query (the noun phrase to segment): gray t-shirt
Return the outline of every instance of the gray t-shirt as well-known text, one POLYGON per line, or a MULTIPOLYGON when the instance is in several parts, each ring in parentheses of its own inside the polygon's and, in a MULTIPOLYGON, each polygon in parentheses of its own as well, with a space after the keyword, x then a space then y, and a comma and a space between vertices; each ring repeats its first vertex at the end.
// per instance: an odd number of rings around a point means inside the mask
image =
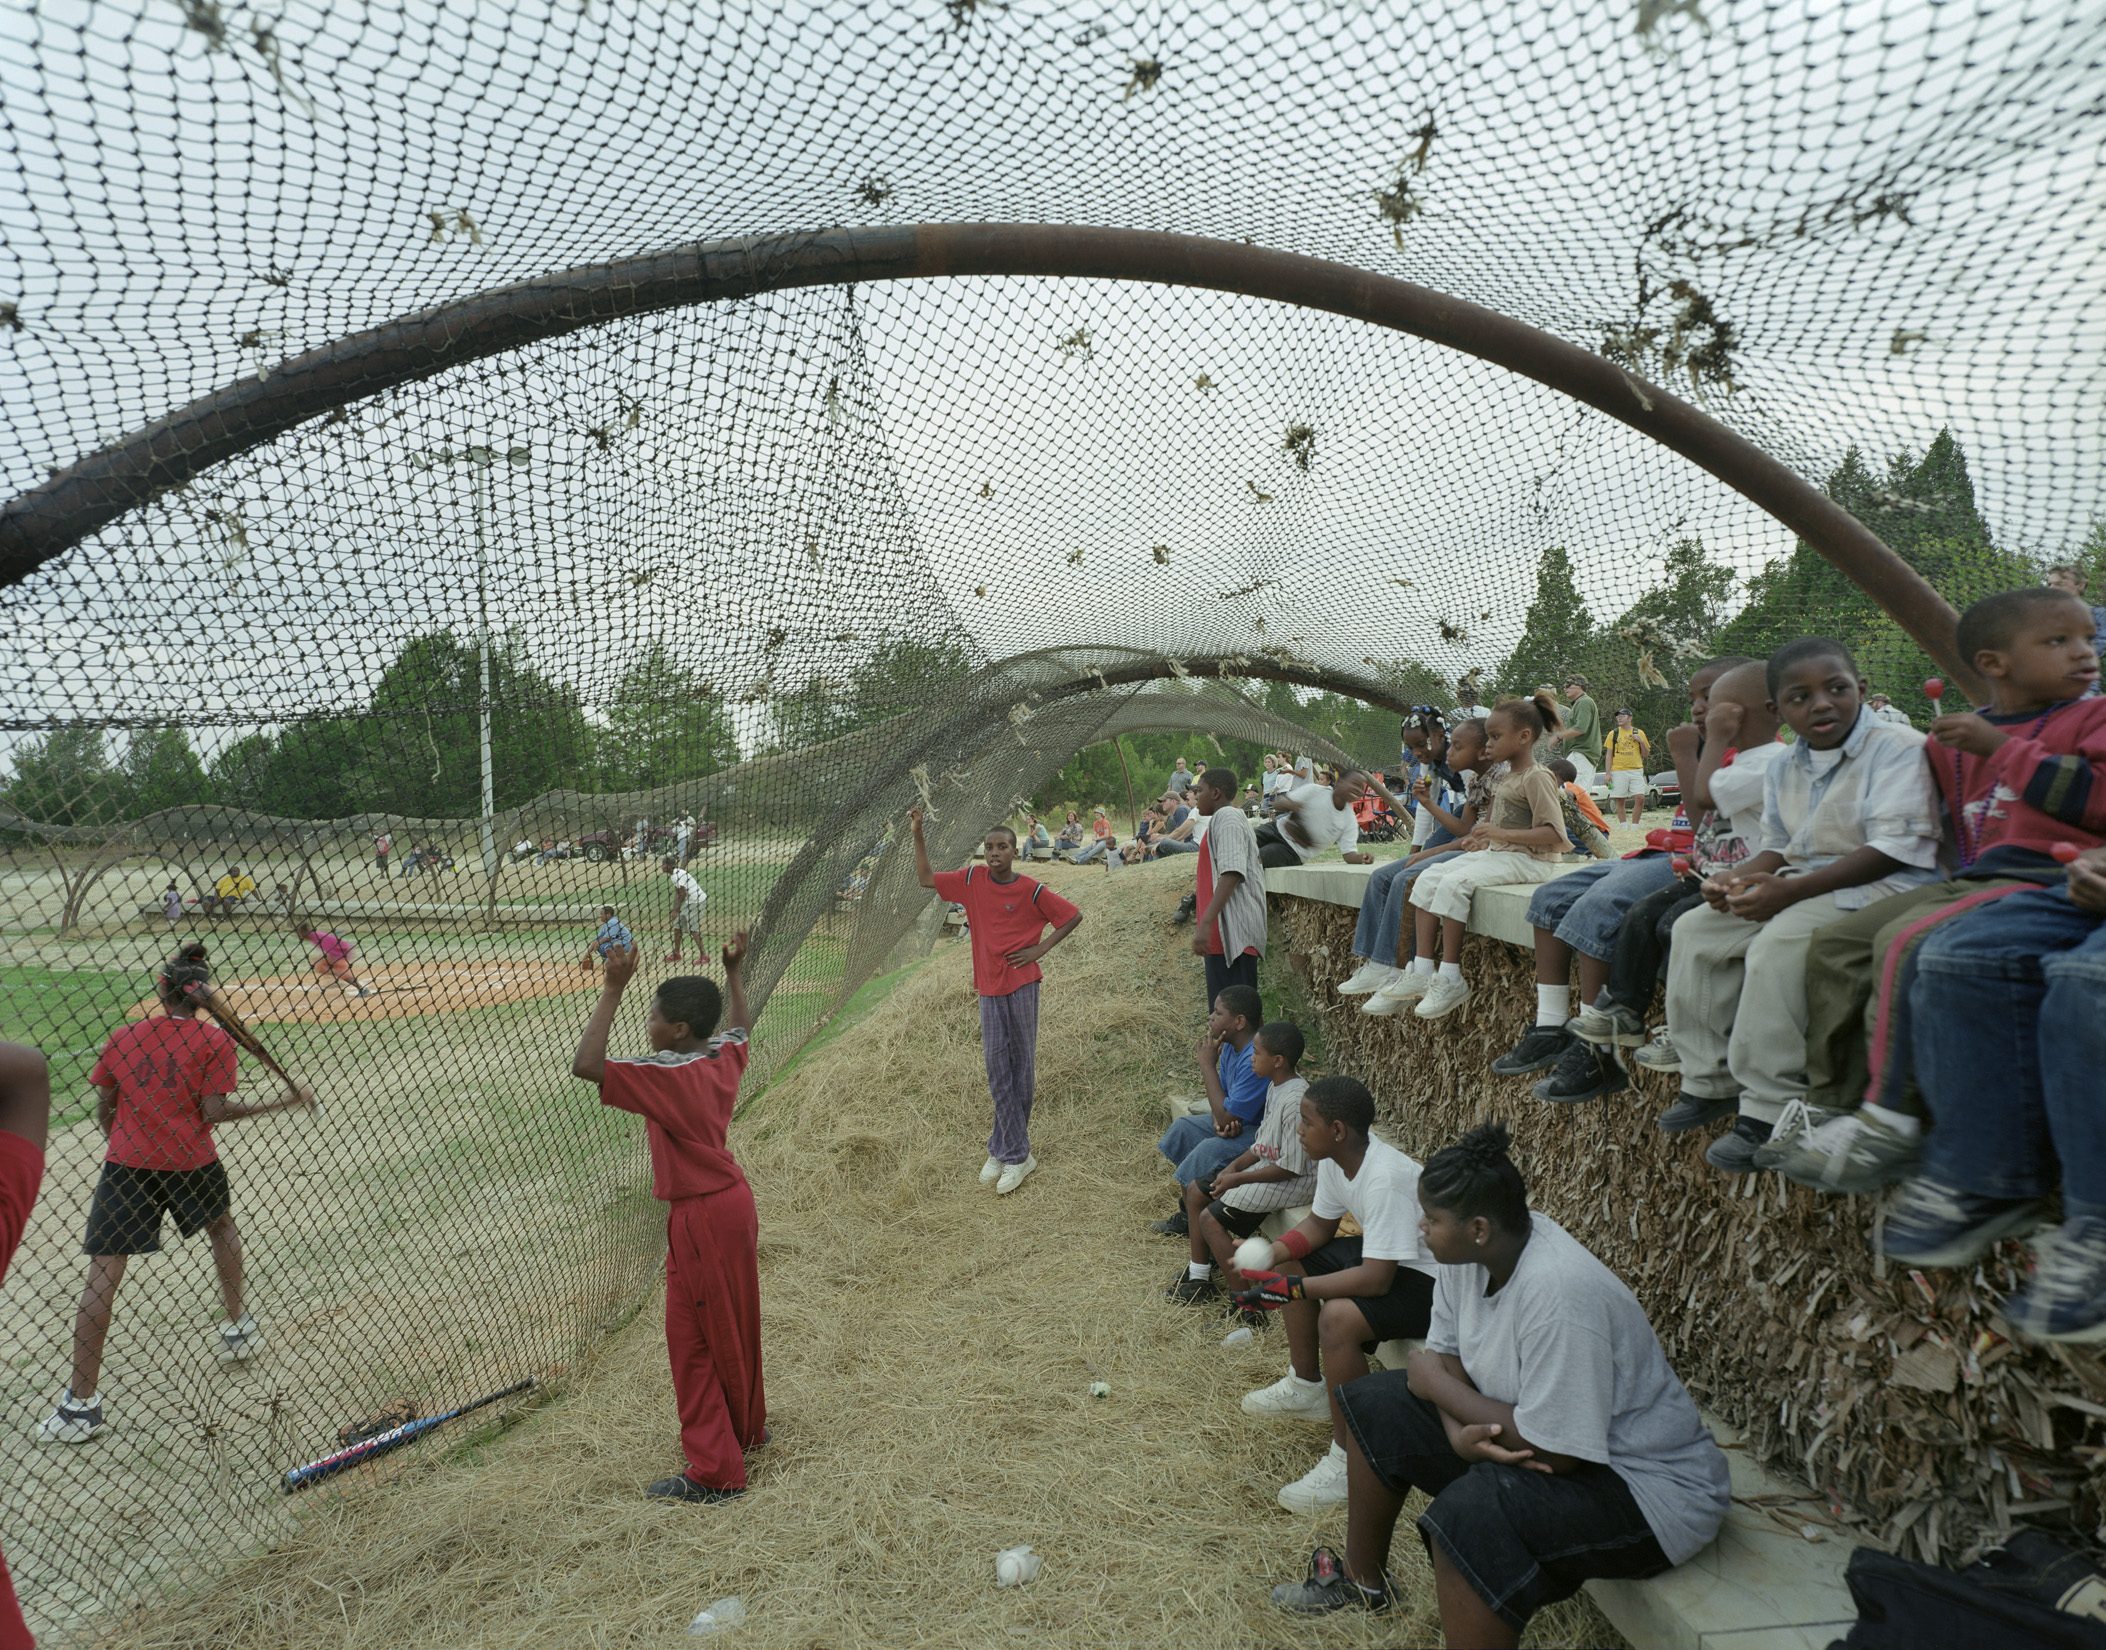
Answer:
POLYGON ((1712 1541, 1731 1503, 1728 1462, 1672 1369, 1639 1303, 1621 1280, 1557 1223, 1539 1212, 1532 1216, 1532 1235, 1504 1289, 1487 1296, 1488 1271, 1479 1265, 1439 1266, 1427 1348, 1457 1356, 1480 1393, 1515 1407, 1515 1425, 1526 1440, 1548 1450, 1607 1465, 1624 1480, 1670 1563, 1683 1564, 1712 1541))
POLYGON ((1265 947, 1268 917, 1265 888, 1254 826, 1240 811, 1224 804, 1211 815, 1200 817, 1198 824, 1206 828, 1201 845, 1216 884, 1225 873, 1240 873, 1240 880, 1223 907, 1219 918, 1224 957, 1232 962, 1251 949, 1262 957, 1265 947))

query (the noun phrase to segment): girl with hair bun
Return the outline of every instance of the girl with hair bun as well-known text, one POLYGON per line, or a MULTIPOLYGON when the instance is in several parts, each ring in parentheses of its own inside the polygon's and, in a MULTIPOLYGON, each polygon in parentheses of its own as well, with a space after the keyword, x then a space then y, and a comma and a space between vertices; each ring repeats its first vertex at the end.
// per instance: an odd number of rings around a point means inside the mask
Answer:
POLYGON ((1525 1183, 1509 1152, 1509 1130, 1497 1123, 1477 1128, 1427 1161, 1418 1184, 1424 1238, 1438 1265, 1429 1335, 1403 1371, 1376 1373, 1338 1388, 1336 1399, 1348 1436, 1348 1534, 1345 1555, 1319 1547, 1305 1581, 1274 1589, 1275 1606, 1296 1613, 1388 1608, 1393 1588, 1385 1566, 1405 1497, 1416 1488, 1432 1498, 1416 1521, 1433 1566, 1445 1640, 1450 1646, 1513 1647, 1532 1614, 1595 1578, 1643 1579, 1688 1560, 1712 1541, 1731 1502, 1727 1461, 1671 1368, 1637 1300, 1614 1274, 1552 1219, 1529 1210, 1525 1183))
POLYGON ((1492 790, 1489 806, 1459 844, 1461 850, 1429 865, 1411 887, 1417 935, 1411 975, 1384 987, 1384 995, 1398 1004, 1415 1001, 1417 1018, 1437 1019, 1464 1007, 1471 993, 1461 971, 1462 945, 1475 889, 1490 885, 1544 882, 1557 875, 1572 844, 1565 827, 1562 788, 1537 755, 1560 722, 1554 696, 1540 691, 1532 697, 1503 699, 1486 718, 1486 762, 1506 765, 1506 774, 1492 790))

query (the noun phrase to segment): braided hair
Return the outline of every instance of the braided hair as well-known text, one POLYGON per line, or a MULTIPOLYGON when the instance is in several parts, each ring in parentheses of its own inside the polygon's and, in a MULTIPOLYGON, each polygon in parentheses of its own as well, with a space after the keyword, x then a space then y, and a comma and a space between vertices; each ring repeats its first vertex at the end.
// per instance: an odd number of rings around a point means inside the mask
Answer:
POLYGON ((191 940, 184 943, 162 963, 156 973, 157 991, 164 1002, 187 1002, 211 981, 205 945, 201 941, 191 940))
POLYGON ((1481 1215, 1506 1233, 1526 1233, 1530 1220, 1525 1182, 1508 1152, 1512 1134, 1504 1123, 1483 1124, 1433 1155, 1421 1172, 1420 1196, 1428 1206, 1443 1209, 1465 1220, 1481 1215))

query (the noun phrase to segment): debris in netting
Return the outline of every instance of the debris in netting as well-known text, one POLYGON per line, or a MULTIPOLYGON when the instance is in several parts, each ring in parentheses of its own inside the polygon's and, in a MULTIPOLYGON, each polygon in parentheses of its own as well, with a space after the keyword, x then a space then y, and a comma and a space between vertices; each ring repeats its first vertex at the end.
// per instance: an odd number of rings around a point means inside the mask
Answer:
POLYGON ((1173 656, 1166 655, 1163 660, 1173 675, 1180 679, 1187 679, 1191 674, 1184 661, 1173 656))
POLYGON ((1162 75, 1162 66, 1157 59, 1131 59, 1131 74, 1122 97, 1122 102, 1128 100, 1136 90, 1145 91, 1153 89, 1162 75))
POLYGON ((1311 468, 1315 449, 1316 433, 1314 427, 1307 424, 1293 424, 1287 427, 1282 445, 1282 449, 1291 461, 1306 474, 1311 468))
POLYGON ((992 499, 994 495, 990 480, 984 481, 978 495, 981 499, 992 499))
POLYGON ((1890 355, 1901 356, 1906 354, 1911 346, 1925 342, 1928 336, 1926 332, 1918 330, 1897 329, 1892 332, 1889 349, 1890 355))
POLYGON ((1167 565, 1172 557, 1169 547, 1163 544, 1159 544, 1152 547, 1151 554, 1155 563, 1159 565, 1167 565))
POLYGON ((1408 578, 1396 576, 1392 576, 1388 582, 1402 589, 1411 590, 1416 588, 1415 584, 1408 578))
POLYGON ((1077 328, 1060 340, 1057 349, 1064 362, 1077 359, 1087 362, 1093 357, 1092 336, 1087 328, 1077 328))
POLYGON ((1082 547, 1078 546, 1070 552, 1066 558, 1067 564, 1073 566, 1078 566, 1082 564, 1084 556, 1084 551, 1082 547))
POLYGON ((806 537, 805 550, 809 559, 815 563, 821 560, 821 552, 819 538, 815 535, 806 537))
POLYGON ((13 301, 0 301, 0 324, 4 324, 10 330, 18 332, 26 330, 26 325, 21 318, 18 304, 13 301))
POLYGON ((843 422, 839 380, 837 376, 830 381, 825 398, 825 410, 830 425, 838 429, 843 422))
POLYGON ((201 36, 208 51, 217 52, 226 48, 228 37, 226 18, 216 0, 176 0, 183 15, 186 26, 201 36))
POLYGON ((1246 585, 1233 589, 1216 593, 1221 601, 1232 601, 1256 594, 1263 590, 1277 586, 1280 580, 1269 577, 1261 577, 1246 585))
POLYGON ((260 20, 251 20, 251 43, 271 75, 282 97, 311 121, 317 116, 317 106, 314 101, 292 85, 284 70, 274 28, 260 20))
POLYGON ((1670 689, 1673 683, 1656 667, 1651 650, 1642 649, 1637 653, 1636 666, 1639 679, 1644 686, 1660 689, 1670 689))
POLYGON ((1218 738, 1209 730, 1205 735, 1206 739, 1217 755, 1225 758, 1226 754, 1218 738))
MULTIPOLYGON (((1726 396, 1735 392, 1734 355, 1740 343, 1737 328, 1717 316, 1711 300, 1686 280, 1674 279, 1664 290, 1676 303, 1670 323, 1665 329, 1638 321, 1602 325, 1600 353, 1619 367, 1641 370, 1657 365, 1659 375, 1686 371, 1700 404, 1705 400, 1707 388, 1726 396)), ((1641 273, 1638 306, 1641 315, 1656 295, 1641 273)), ((1648 411, 1652 410, 1649 397, 1626 375, 1628 385, 1648 411)))
MULTIPOLYGON (((945 0, 946 9, 956 30, 964 32, 978 12, 983 0, 945 0)), ((984 0, 993 10, 1008 10, 1006 0, 984 0)))
POLYGON ((1443 617, 1438 622, 1438 629, 1442 640, 1451 645, 1461 645, 1468 643, 1469 637, 1467 629, 1459 622, 1443 617))
POLYGON ((1430 116, 1420 128, 1416 129, 1411 135, 1418 140, 1416 146, 1406 157, 1406 163, 1414 173, 1422 173, 1428 164, 1437 132, 1435 120, 1430 116))
POLYGON ((975 586, 972 593, 979 598, 985 598, 987 594, 987 588, 984 584, 975 586))
POLYGON ((278 288, 289 288, 292 283, 292 273, 274 265, 258 277, 266 284, 278 288))
POLYGON ((1207 372, 1200 372, 1194 380, 1194 386, 1203 394, 1210 394, 1215 387, 1215 382, 1207 372))
POLYGON ((928 819, 937 819, 939 815, 933 801, 933 786, 925 764, 916 766, 909 770, 908 776, 915 786, 921 810, 928 819))
POLYGON ((857 199, 863 204, 875 208, 892 198, 893 190, 888 178, 872 176, 857 186, 854 192, 857 199))
POLYGON ((1668 49, 1658 33, 1662 23, 1678 15, 1687 17, 1704 34, 1711 34, 1711 24, 1701 9, 1698 0, 1637 0, 1635 34, 1647 43, 1649 50, 1659 53, 1668 49))
POLYGON ((477 221, 466 209, 455 209, 450 212, 443 210, 427 210, 426 215, 432 226, 429 239, 433 243, 445 243, 464 233, 472 245, 481 246, 484 238, 477 221))
POLYGON ((1400 166, 1389 189, 1376 191, 1373 196, 1380 218, 1390 225, 1394 244, 1400 251, 1403 246, 1403 228, 1423 213, 1423 202, 1406 177, 1406 166, 1400 166))
POLYGON ((1247 480, 1246 485, 1252 495, 1255 502, 1262 505, 1273 501, 1273 495, 1258 488, 1254 481, 1247 480))

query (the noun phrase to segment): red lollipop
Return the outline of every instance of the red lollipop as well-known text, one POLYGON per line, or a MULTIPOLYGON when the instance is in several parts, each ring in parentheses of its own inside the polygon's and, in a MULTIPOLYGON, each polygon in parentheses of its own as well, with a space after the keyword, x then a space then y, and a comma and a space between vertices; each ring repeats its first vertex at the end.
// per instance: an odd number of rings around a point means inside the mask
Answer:
POLYGON ((1923 693, 1942 710, 1942 698, 1946 687, 1941 678, 1933 677, 1926 680, 1923 685, 1923 693))
POLYGON ((2051 845, 2049 852, 2056 861, 2065 865, 2071 864, 2079 858, 2081 851, 2075 844, 2065 841, 2057 841, 2051 845))

